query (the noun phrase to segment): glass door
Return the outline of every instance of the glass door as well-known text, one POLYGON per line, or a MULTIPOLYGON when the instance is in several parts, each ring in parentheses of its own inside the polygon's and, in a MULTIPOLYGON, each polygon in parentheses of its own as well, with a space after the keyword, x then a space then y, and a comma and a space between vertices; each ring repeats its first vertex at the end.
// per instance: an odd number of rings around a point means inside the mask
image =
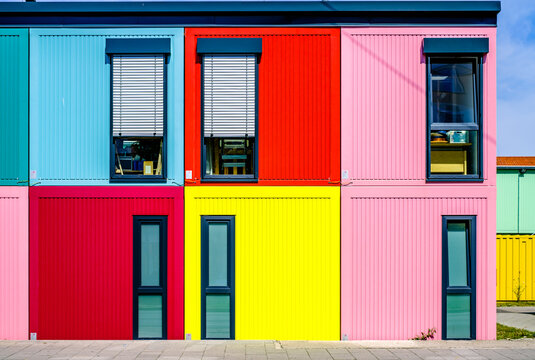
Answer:
POLYGON ((134 256, 133 283, 133 339, 167 339, 166 312, 167 278, 166 280, 167 266, 166 262, 167 256, 167 216, 134 216, 134 246, 133 250, 134 256))
POLYGON ((202 216, 201 221, 202 252, 201 307, 201 339, 234 339, 234 216, 202 216))

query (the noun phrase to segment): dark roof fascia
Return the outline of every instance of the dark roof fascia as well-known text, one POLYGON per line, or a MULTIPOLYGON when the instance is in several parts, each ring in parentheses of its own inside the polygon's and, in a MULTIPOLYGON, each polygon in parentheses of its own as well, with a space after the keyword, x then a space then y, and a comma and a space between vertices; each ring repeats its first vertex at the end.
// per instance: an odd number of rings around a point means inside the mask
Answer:
POLYGON ((0 25, 12 24, 21 26, 26 19, 28 25, 61 24, 170 24, 196 26, 213 25, 217 26, 234 25, 312 25, 316 24, 329 25, 380 25, 384 24, 399 25, 475 25, 496 26, 497 15, 501 9, 501 3, 497 1, 317 1, 235 1, 159 2, 0 2, 0 25))

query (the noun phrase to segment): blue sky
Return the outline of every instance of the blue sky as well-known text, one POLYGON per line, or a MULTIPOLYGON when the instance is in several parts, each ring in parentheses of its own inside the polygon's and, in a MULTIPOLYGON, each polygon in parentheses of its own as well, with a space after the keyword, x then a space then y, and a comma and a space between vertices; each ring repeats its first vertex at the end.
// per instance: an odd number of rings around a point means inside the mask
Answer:
POLYGON ((497 150, 498 156, 512 156, 516 155, 535 156, 535 0, 502 0, 502 10, 498 16, 498 71, 498 125, 497 150))

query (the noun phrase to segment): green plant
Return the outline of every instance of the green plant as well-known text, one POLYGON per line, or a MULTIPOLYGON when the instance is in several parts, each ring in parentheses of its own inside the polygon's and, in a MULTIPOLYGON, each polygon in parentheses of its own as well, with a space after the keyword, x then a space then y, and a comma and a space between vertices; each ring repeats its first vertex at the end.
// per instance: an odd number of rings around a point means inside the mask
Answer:
POLYGON ((521 272, 519 270, 518 275, 518 277, 517 278, 513 280, 513 293, 515 297, 517 302, 520 302, 520 299, 526 288, 525 285, 525 283, 521 282, 520 277, 521 272))
POLYGON ((421 332, 420 335, 417 336, 411 339, 412 340, 425 340, 434 339, 434 336, 436 332, 436 330, 434 327, 428 329, 427 332, 421 332))

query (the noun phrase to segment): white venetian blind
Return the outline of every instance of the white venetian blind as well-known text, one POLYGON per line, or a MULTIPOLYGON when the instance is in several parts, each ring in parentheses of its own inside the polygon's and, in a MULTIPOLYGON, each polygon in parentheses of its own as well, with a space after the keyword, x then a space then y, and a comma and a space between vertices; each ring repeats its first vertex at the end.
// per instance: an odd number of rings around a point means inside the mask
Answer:
POLYGON ((113 136, 163 136, 164 122, 164 55, 157 56, 112 56, 113 86, 113 113, 113 136))
POLYGON ((203 99, 204 107, 203 111, 204 119, 204 137, 226 137, 255 137, 255 130, 256 104, 255 100, 256 82, 256 56, 252 55, 204 55, 203 60, 203 77, 204 95, 203 99))

